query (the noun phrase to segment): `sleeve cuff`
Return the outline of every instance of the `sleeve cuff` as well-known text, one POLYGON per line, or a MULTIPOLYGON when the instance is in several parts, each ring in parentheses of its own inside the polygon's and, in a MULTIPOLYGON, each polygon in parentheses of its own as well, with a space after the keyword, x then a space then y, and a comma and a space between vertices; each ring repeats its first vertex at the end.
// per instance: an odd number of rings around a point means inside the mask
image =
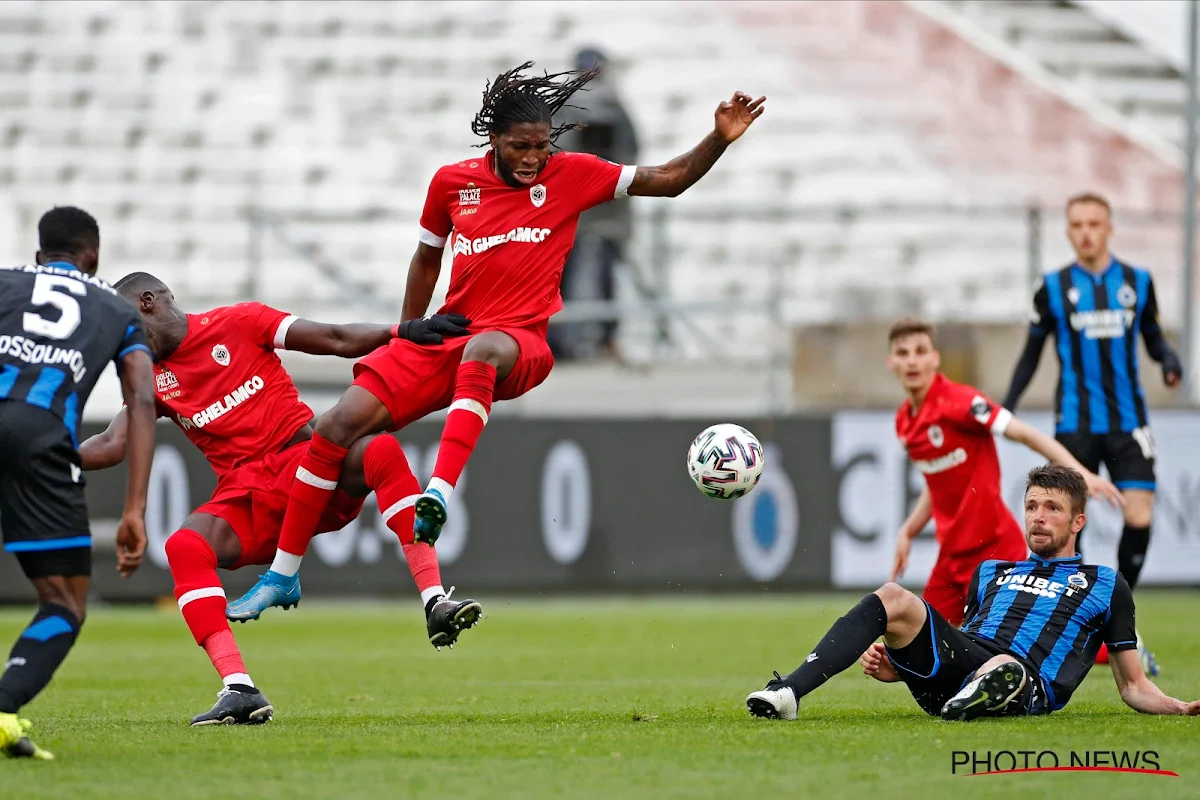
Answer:
POLYGON ((139 344, 135 344, 125 348, 118 353, 115 360, 118 362, 130 353, 137 351, 143 351, 152 356, 152 354, 148 346, 140 343, 139 344))
POLYGON ((614 195, 614 199, 626 196, 636 174, 637 165, 627 165, 622 167, 621 172, 616 187, 614 195))
POLYGON ((1000 436, 1004 434, 1013 418, 1013 414, 1008 409, 1001 407, 997 412, 991 426, 991 430, 994 435, 1000 436))
POLYGON ((286 349, 286 334, 292 324, 299 318, 294 315, 289 315, 280 321, 275 332, 273 340, 273 347, 276 349, 286 349))
POLYGON ((447 236, 439 236, 428 230, 423 227, 419 226, 419 241, 429 246, 437 248, 441 248, 445 246, 447 240, 447 236))

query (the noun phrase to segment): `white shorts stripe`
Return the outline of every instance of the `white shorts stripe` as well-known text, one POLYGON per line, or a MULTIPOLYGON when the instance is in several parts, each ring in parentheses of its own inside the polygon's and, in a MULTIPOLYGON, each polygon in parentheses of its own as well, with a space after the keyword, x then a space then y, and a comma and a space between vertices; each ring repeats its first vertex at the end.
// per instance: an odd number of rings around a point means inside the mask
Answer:
POLYGON ((212 597, 226 598, 226 595, 222 587, 216 587, 209 587, 188 591, 178 599, 178 605, 181 610, 189 603, 196 600, 212 597))
POLYGON ((417 500, 421 495, 418 494, 405 497, 395 503, 382 512, 381 517, 385 524, 398 513, 403 510, 414 506, 417 500))
POLYGON ((273 345, 275 349, 286 349, 286 335, 289 328, 299 318, 294 315, 289 315, 280 321, 275 333, 273 340, 273 345))
POLYGON ((614 195, 614 199, 627 195, 628 190, 631 185, 636 174, 637 165, 627 165, 622 167, 622 169, 616 187, 614 195))
POLYGON ((445 236, 439 236, 427 230, 419 225, 419 241, 429 246, 437 248, 441 248, 445 246, 447 239, 445 236))
POLYGON ((458 410, 465 410, 474 413, 480 417, 485 425, 488 423, 488 413, 482 404, 475 400, 467 398, 463 398, 454 401, 450 406, 448 413, 458 410))
POLYGON ((315 475, 302 466, 297 468, 296 475, 296 479, 316 488, 332 491, 337 487, 337 480, 326 480, 315 475))

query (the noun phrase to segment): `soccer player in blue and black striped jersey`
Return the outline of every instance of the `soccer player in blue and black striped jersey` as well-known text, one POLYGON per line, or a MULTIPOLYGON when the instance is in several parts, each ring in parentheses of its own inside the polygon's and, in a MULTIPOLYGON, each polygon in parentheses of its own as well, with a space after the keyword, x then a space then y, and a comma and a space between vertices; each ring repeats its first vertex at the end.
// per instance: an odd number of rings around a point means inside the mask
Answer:
POLYGON ((1121 575, 1109 567, 1084 564, 1076 548, 1076 537, 1085 524, 1086 484, 1077 470, 1047 464, 1029 472, 1025 497, 1025 530, 1031 556, 1024 561, 984 561, 976 571, 969 592, 963 629, 956 629, 919 597, 892 582, 869 594, 834 625, 797 670, 785 677, 778 676, 745 700, 751 713, 762 718, 796 719, 798 700, 860 659, 865 673, 883 682, 904 682, 923 711, 948 720, 967 720, 985 716, 1036 715, 1063 709, 1090 669, 1102 642, 1108 644, 1112 671, 1123 702, 1142 713, 1200 715, 1200 699, 1189 703, 1165 695, 1146 675, 1136 651, 1135 612, 1131 591, 1121 575))
MULTIPOLYGON (((1093 193, 1072 197, 1067 204, 1068 235, 1077 261, 1043 277, 1035 291, 1027 341, 1003 405, 1012 412, 1035 373, 1047 338, 1054 336, 1061 372, 1056 393, 1056 437, 1088 469, 1097 473, 1102 462, 1124 497, 1124 528, 1118 549, 1118 569, 1132 589, 1137 583, 1149 543, 1155 485, 1155 452, 1138 365, 1138 339, 1140 334, 1152 359, 1161 364, 1164 383, 1175 388, 1183 375, 1180 359, 1163 334, 1154 284, 1148 271, 1124 263, 1110 255, 1111 207, 1106 199, 1093 193)), ((1143 656, 1152 675, 1158 671, 1148 650, 1143 656)))
POLYGON ((146 544, 144 518, 156 420, 152 362, 138 311, 109 285, 95 276, 99 257, 99 230, 96 221, 82 209, 61 206, 48 211, 39 222, 40 249, 34 265, 0 269, 0 521, 5 551, 13 553, 36 590, 39 610, 13 646, 0 679, 0 752, 11 757, 52 758, 26 736, 30 724, 16 714, 45 687, 74 644, 84 620, 91 570, 91 543, 78 448, 78 424, 90 393, 109 362, 115 362, 129 413, 130 467, 124 512, 117 531, 118 569, 126 576, 139 566, 146 544))

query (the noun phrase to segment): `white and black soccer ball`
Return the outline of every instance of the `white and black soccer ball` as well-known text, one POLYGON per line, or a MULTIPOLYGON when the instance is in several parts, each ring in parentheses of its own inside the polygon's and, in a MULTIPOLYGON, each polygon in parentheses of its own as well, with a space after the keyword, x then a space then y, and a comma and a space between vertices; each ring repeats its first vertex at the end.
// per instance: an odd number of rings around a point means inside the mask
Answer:
POLYGON ((753 489, 761 477, 765 464, 762 444, 750 431, 736 424, 723 423, 708 427, 693 441, 688 451, 687 462, 689 474, 699 490, 709 497, 726 500, 742 497, 753 489))

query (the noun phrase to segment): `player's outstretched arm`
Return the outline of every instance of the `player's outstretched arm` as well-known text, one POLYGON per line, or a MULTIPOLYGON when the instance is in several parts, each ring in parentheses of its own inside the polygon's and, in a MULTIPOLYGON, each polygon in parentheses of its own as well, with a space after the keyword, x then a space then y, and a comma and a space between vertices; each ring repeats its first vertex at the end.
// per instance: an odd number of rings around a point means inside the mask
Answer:
POLYGON ((1162 366, 1164 383, 1171 388, 1177 386, 1181 383, 1183 368, 1181 360, 1166 338, 1161 327, 1154 284, 1152 280, 1148 287, 1148 295, 1141 320, 1141 332, 1146 345, 1147 351, 1151 358, 1162 366))
POLYGON ((1145 675, 1138 653, 1135 649, 1118 651, 1110 651, 1110 664, 1118 690, 1123 701, 1136 711, 1147 714, 1200 715, 1200 699, 1189 703, 1166 695, 1145 675))
POLYGON ((441 268, 444 249, 420 242, 410 262, 402 311, 402 320, 407 321, 423 317, 429 306, 441 268))
POLYGON ((1094 497, 1104 497, 1113 507, 1123 507, 1124 497, 1112 482, 1089 471, 1059 442, 1043 433, 1022 420, 1014 416, 1005 427, 1004 436, 1013 441, 1023 444, 1041 455, 1052 463, 1074 469, 1082 475, 1088 487, 1089 494, 1094 497))
POLYGON ((1036 373, 1047 337, 1043 332, 1031 330, 1028 335, 1024 348, 1014 369, 1009 388, 1002 406, 1014 412, 1021 397, 1036 373))
POLYGON ((907 566, 911 549, 912 540, 925 528, 932 516, 932 499, 929 487, 925 486, 912 512, 902 525, 897 537, 897 543, 893 566, 889 581, 893 582, 902 577, 907 566))
POLYGON ((634 196, 675 197, 687 190, 709 171, 730 144, 737 140, 764 111, 765 96, 754 99, 741 92, 735 92, 730 101, 722 102, 716 111, 714 129, 692 150, 660 166, 638 166, 627 193, 634 196))
POLYGON ((402 338, 421 344, 441 344, 444 337, 465 336, 470 320, 459 315, 434 315, 428 319, 412 319, 393 326, 359 323, 336 325, 298 319, 287 328, 284 344, 285 349, 316 355, 331 355, 349 358, 363 357, 394 338, 402 338))
POLYGON ((147 543, 144 520, 148 491, 148 486, 155 443, 156 412, 152 362, 148 350, 138 349, 121 357, 119 374, 128 418, 126 435, 129 469, 124 509, 117 533, 118 571, 124 576, 130 575, 140 565, 147 543))
POLYGON ((106 430, 85 440, 79 447, 82 470, 87 471, 105 469, 119 464, 124 461, 126 452, 126 440, 128 421, 127 409, 123 407, 114 418, 106 430))

